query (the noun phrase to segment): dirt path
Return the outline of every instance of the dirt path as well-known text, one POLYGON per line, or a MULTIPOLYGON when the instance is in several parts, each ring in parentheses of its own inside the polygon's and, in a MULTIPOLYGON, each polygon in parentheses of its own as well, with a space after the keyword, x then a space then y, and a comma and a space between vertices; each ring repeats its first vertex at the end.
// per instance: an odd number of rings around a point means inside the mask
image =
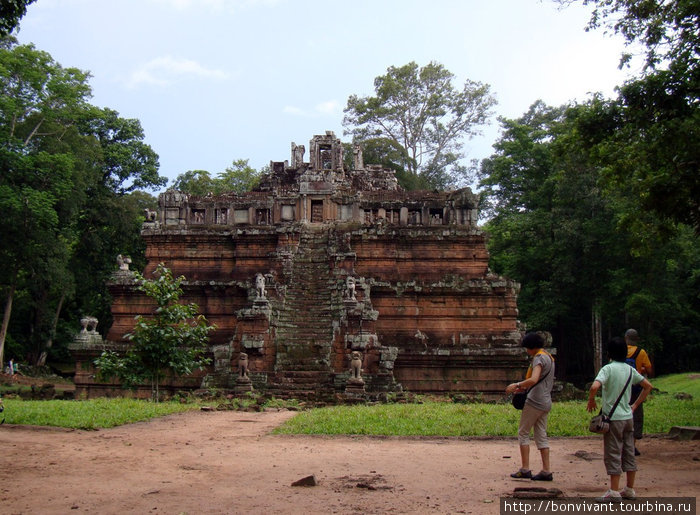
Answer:
MULTIPOLYGON (((452 513, 499 514, 499 497, 511 494, 516 486, 540 486, 530 481, 509 479, 508 474, 519 467, 516 439, 470 439, 273 436, 268 431, 295 414, 286 411, 261 413, 225 412, 191 412, 107 430, 77 431, 0 425, 0 513, 14 514, 121 513, 188 514, 261 513, 343 513, 452 513), (290 483, 313 473, 320 484, 313 487, 292 487, 290 483)), ((642 441, 637 486, 638 496, 695 496, 700 489, 700 441, 679 442, 660 437, 642 441)), ((554 481, 543 486, 559 488, 568 496, 593 496, 602 493, 605 483, 601 438, 551 439, 554 481), (588 461, 573 454, 579 450, 599 458, 588 461)))

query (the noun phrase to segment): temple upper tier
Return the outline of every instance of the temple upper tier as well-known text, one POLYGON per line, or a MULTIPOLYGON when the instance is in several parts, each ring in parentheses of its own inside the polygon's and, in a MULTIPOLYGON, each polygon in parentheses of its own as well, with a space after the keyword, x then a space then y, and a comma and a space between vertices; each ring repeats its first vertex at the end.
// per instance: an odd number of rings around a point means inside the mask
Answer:
POLYGON ((304 162, 305 146, 292 143, 291 162, 270 162, 270 173, 262 177, 258 187, 251 192, 199 197, 170 190, 161 196, 159 217, 151 216, 149 222, 163 223, 167 226, 179 225, 192 226, 197 225, 220 226, 273 225, 297 222, 356 222, 366 224, 382 223, 407 226, 476 225, 478 198, 467 188, 453 192, 405 191, 399 186, 393 171, 378 165, 364 165, 361 146, 355 145, 353 149, 352 169, 344 169, 343 145, 330 130, 324 135, 314 136, 310 143, 310 161, 304 162))

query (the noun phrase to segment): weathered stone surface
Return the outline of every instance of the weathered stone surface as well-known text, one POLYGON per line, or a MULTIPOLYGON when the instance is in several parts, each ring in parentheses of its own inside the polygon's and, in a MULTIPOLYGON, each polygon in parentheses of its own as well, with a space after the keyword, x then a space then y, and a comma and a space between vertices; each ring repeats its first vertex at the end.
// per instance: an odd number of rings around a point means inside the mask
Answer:
POLYGON ((585 460, 588 461, 598 460, 602 460, 603 458, 602 454, 601 454, 594 452, 580 451, 576 451, 573 455, 577 457, 585 460))
MULTIPOLYGON (((271 162, 271 173, 263 178, 256 192, 200 197, 169 191, 159 197, 159 211, 142 226, 148 263, 143 275, 150 276, 161 261, 177 275, 186 276, 184 301, 197 303, 202 313, 218 327, 210 339, 213 362, 207 371, 179 383, 235 389, 239 354, 247 353, 252 388, 285 397, 329 398, 346 391, 351 352, 361 351, 363 388, 368 397, 402 389, 418 392, 479 392, 486 395, 500 395, 506 384, 520 377, 528 359, 520 347, 517 304, 518 283, 489 273, 485 236, 476 225, 477 197, 468 188, 454 192, 402 191, 391 170, 363 163, 361 151, 355 150, 353 170, 343 169, 342 144, 331 132, 311 139, 309 162, 303 162, 304 147, 292 144, 292 162, 271 162)), ((135 315, 152 312, 153 304, 123 275, 111 282, 113 324, 106 338, 109 344, 125 344, 123 336, 132 329, 135 315)), ((87 364, 77 389, 93 391, 100 388, 87 364)))
POLYGON ((562 497, 563 493, 560 489, 556 488, 530 487, 519 487, 514 489, 512 497, 520 499, 546 499, 562 497))
POLYGON ((317 479, 316 481, 315 475, 310 475, 295 481, 290 485, 293 487, 308 487, 317 486, 318 484, 317 479))
POLYGON ((696 440, 700 439, 700 427, 696 426, 674 426, 670 429, 668 437, 673 439, 684 440, 696 440))

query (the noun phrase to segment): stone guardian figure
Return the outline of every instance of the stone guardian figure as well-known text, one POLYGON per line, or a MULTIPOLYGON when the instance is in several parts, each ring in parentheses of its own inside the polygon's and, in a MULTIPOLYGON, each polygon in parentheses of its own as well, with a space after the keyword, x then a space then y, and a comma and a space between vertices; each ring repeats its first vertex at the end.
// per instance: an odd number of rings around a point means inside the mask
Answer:
POLYGON ((129 271, 129 266, 132 262, 131 258, 128 256, 124 256, 120 253, 117 257, 117 263, 120 271, 129 271))
POLYGON ((246 352, 241 352, 239 356, 238 366, 238 370, 239 374, 238 379, 239 382, 246 382, 250 381, 248 373, 249 365, 248 356, 246 352))
POLYGON ((362 354, 358 351, 353 351, 351 355, 351 363, 350 370, 351 374, 348 382, 349 384, 360 385, 364 384, 364 381, 361 376, 362 366, 362 354))
POLYGON ((241 352, 238 358, 238 375, 235 382, 234 391, 238 393, 243 393, 253 391, 252 381, 249 376, 249 362, 247 353, 241 352))
POLYGON ((262 300, 266 299, 265 276, 261 273, 257 273, 255 279, 255 284, 257 296, 257 299, 262 300))
POLYGON ((346 280, 346 298, 349 300, 356 301, 356 284, 355 280, 352 276, 348 276, 346 280))

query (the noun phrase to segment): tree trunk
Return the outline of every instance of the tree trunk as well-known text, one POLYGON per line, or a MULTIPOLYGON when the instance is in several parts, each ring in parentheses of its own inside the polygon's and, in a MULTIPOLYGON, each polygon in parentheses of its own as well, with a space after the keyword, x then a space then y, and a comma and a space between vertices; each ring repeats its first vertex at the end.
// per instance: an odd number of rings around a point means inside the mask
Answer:
POLYGON ((159 380, 157 375, 153 375, 151 379, 152 392, 152 396, 151 398, 152 402, 158 403, 159 401, 159 380))
POLYGON ((26 147, 29 143, 38 130, 42 124, 44 120, 43 116, 35 126, 31 132, 27 137, 24 142, 24 147, 26 147))
POLYGON ((43 350, 41 352, 37 361, 37 366, 41 367, 45 366, 48 354, 48 350, 52 347, 53 343, 53 338, 56 334, 56 330, 60 314, 66 296, 65 292, 63 292, 60 299, 52 321, 49 338, 48 339, 43 350))
POLYGON ((602 335, 601 318, 599 308, 596 302, 592 309, 592 333, 594 361, 594 376, 597 374, 602 366, 602 335))
POLYGON ((15 272, 13 279, 10 285, 6 299, 2 323, 0 330, 0 369, 2 369, 4 364, 4 348, 11 315, 12 305, 14 295, 16 287, 16 281, 17 273, 15 272))
POLYGON ((15 297, 15 291, 17 287, 17 275, 20 273, 16 266, 7 291, 7 297, 5 300, 5 310, 2 316, 2 325, 0 328, 0 370, 4 370, 5 358, 5 340, 7 337, 7 329, 10 325, 10 317, 12 314, 12 301, 15 297))

